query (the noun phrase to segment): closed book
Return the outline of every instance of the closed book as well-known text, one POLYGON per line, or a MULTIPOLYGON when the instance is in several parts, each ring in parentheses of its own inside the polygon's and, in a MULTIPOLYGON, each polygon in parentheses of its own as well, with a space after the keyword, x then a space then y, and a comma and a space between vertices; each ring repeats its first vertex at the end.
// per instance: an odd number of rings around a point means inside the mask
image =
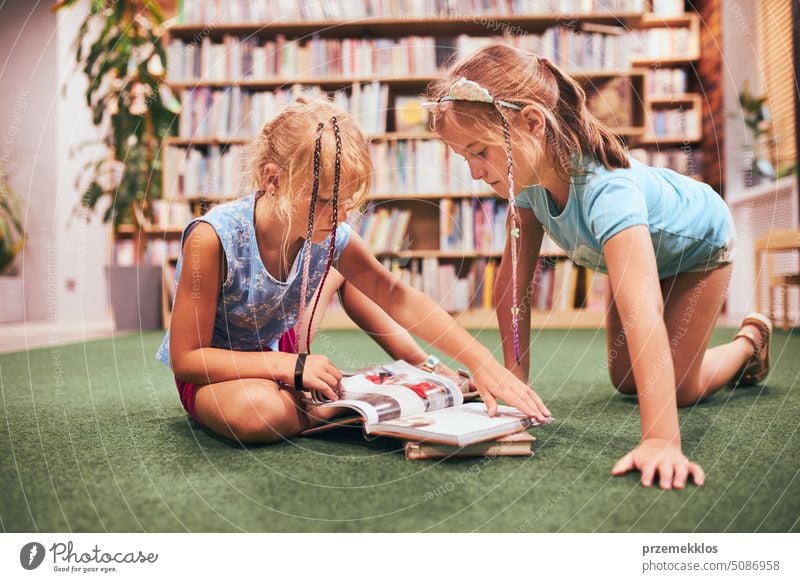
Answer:
POLYGON ((534 436, 525 431, 521 431, 495 439, 477 443, 463 447, 431 443, 411 441, 406 441, 404 446, 406 460, 430 459, 458 457, 530 456, 534 455, 533 448, 534 436))

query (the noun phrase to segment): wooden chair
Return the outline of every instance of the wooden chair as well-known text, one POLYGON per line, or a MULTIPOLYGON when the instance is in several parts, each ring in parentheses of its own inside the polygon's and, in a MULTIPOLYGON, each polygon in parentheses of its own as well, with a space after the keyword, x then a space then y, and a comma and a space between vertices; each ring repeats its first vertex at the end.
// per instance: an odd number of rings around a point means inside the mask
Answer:
POLYGON ((800 230, 781 230, 779 231, 772 231, 766 236, 758 240, 755 245, 756 301, 757 310, 763 313, 762 295, 760 291, 762 274, 761 263, 762 253, 764 254, 765 266, 763 270, 766 275, 769 306, 769 317, 777 324, 775 309, 775 288, 779 287, 781 292, 783 308, 782 328, 787 331, 789 327, 788 292, 790 286, 800 286, 800 273, 784 273, 776 274, 773 262, 776 253, 783 253, 800 250, 800 230))

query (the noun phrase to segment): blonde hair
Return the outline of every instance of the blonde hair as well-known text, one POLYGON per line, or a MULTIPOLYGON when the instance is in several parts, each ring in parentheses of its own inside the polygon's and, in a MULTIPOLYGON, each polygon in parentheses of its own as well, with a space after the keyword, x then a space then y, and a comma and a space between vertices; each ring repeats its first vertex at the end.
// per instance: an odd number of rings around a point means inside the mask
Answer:
POLYGON ((431 109, 432 125, 437 132, 446 124, 452 123, 463 128, 468 127, 474 135, 491 136, 496 141, 502 141, 498 131, 501 113, 510 121, 520 112, 504 107, 496 108, 485 104, 466 101, 437 101, 448 93, 453 83, 462 77, 477 83, 489 91, 493 98, 524 106, 531 105, 538 108, 544 116, 546 140, 544 154, 554 161, 555 169, 567 182, 574 170, 572 156, 577 153, 594 157, 607 168, 628 168, 629 164, 625 149, 616 136, 587 110, 585 92, 577 82, 548 60, 502 43, 493 43, 479 50, 452 66, 444 77, 430 85, 425 96, 435 103, 431 109))
POLYGON ((252 185, 260 196, 268 191, 271 172, 266 169, 269 164, 278 166, 278 187, 274 196, 266 196, 266 200, 287 225, 291 224, 294 205, 299 196, 311 196, 314 173, 314 154, 318 124, 326 124, 322 134, 319 174, 320 191, 330 190, 334 184, 336 144, 331 118, 336 117, 341 137, 341 150, 339 204, 344 210, 361 206, 369 193, 373 168, 368 150, 367 138, 353 118, 347 113, 338 109, 329 101, 300 96, 271 121, 267 122, 250 146, 249 174, 252 185))

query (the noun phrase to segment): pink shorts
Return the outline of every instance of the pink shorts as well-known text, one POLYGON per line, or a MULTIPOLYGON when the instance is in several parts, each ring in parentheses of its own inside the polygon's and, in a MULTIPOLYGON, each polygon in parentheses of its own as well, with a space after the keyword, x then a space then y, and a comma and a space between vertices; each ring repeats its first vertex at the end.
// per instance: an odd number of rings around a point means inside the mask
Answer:
MULTIPOLYGON (((196 421, 199 425, 204 426, 198 417, 196 411, 195 403, 196 391, 201 386, 175 378, 175 380, 180 400, 184 408, 191 418, 196 421)), ((278 345, 278 351, 286 353, 298 353, 298 342, 294 328, 290 328, 279 340, 278 345)), ((262 351, 271 351, 267 347, 262 351)))

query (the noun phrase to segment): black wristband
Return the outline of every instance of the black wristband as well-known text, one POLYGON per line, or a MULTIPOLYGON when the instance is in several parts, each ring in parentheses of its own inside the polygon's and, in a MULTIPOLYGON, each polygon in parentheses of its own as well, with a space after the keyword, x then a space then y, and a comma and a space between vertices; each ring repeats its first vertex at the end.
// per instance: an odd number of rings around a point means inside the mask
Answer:
POLYGON ((305 363, 306 358, 308 354, 304 353, 298 353, 296 363, 294 374, 294 386, 296 390, 300 391, 304 390, 303 381, 303 375, 305 363))

